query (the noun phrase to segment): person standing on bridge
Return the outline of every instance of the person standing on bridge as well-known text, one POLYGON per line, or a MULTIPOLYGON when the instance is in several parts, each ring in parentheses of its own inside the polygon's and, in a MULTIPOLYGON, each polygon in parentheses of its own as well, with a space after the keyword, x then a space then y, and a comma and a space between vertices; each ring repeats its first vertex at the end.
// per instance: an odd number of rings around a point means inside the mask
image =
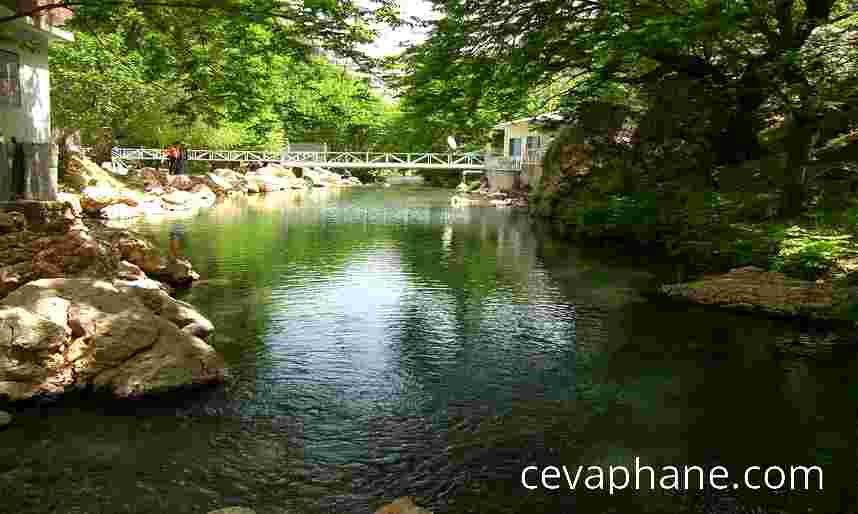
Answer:
POLYGON ((175 170, 174 175, 183 175, 185 171, 185 165, 187 158, 187 150, 184 144, 178 141, 175 145, 176 151, 175 170))
POLYGON ((170 174, 174 174, 176 166, 176 162, 178 153, 178 142, 175 142, 166 149, 165 153, 168 159, 169 166, 168 173, 170 174))

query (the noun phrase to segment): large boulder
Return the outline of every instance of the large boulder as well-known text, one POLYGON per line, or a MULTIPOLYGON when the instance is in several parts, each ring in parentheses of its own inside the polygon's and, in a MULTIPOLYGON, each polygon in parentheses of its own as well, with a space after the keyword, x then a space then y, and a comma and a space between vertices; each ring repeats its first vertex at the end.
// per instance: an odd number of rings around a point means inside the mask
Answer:
POLYGON ((109 390, 119 397, 126 397, 157 392, 182 386, 216 382, 224 379, 225 369, 223 359, 197 335, 206 336, 211 332, 212 324, 186 304, 174 300, 162 291, 124 285, 119 287, 109 282, 92 279, 42 279, 19 288, 0 302, 0 360, 0 397, 21 400, 40 394, 61 393, 69 387, 92 386, 109 390))

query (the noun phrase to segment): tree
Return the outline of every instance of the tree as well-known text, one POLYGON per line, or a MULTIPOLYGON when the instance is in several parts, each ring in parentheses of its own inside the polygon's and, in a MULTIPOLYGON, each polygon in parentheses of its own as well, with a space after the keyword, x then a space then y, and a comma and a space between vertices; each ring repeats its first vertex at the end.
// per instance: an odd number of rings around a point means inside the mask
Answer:
MULTIPOLYGON (((423 49, 417 51, 410 78, 414 88, 432 88, 445 60, 458 85, 452 90, 461 105, 501 105, 523 96, 525 92, 560 83, 569 85, 562 107, 571 115, 593 99, 621 103, 626 96, 641 101, 641 116, 660 107, 658 92, 685 81, 689 103, 714 107, 704 129, 679 138, 686 143, 699 143, 700 152, 711 153, 713 167, 755 160, 773 149, 763 148, 757 138, 769 113, 785 114, 783 204, 784 213, 796 213, 804 203, 807 172, 824 127, 829 135, 840 134, 854 123, 855 115, 842 116, 844 112, 854 112, 855 98, 854 79, 832 72, 834 62, 822 63, 823 55, 839 55, 838 66, 856 65, 856 46, 846 36, 857 15, 848 11, 846 0, 579 0, 513 0, 501 3, 484 0, 447 0, 435 2, 446 14, 423 49), (827 31, 836 31, 817 52, 810 42, 827 31), (830 124, 831 117, 840 119, 839 132, 830 124)), ((662 123, 689 125, 690 118, 661 111, 662 123)), ((445 109, 445 103, 437 103, 436 109, 445 109)))
MULTIPOLYGON (((52 49, 53 90, 56 125, 94 130, 100 127, 111 126, 116 134, 132 134, 140 145, 172 135, 230 127, 242 129, 241 140, 253 146, 271 141, 270 136, 295 127, 297 121, 288 116, 298 114, 289 101, 297 95, 307 104, 336 94, 336 85, 331 82, 322 98, 312 96, 319 91, 303 91, 314 81, 294 79, 314 77, 319 73, 333 76, 313 55, 320 49, 348 56, 365 65, 369 62, 355 50, 357 44, 371 40, 370 22, 379 19, 394 20, 396 13, 387 2, 378 2, 374 9, 359 7, 352 2, 309 1, 284 3, 261 0, 242 0, 238 2, 184 2, 87 0, 60 4, 75 10, 75 16, 66 26, 76 31, 78 42, 52 49), (146 130, 146 125, 161 128, 157 134, 146 130)), ((366 88, 348 94, 366 97, 366 88)))

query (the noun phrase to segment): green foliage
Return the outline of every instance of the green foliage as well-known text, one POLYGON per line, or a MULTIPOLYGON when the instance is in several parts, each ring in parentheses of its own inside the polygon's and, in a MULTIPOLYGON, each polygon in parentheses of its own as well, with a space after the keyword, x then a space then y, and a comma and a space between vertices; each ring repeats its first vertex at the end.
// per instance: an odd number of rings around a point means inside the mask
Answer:
POLYGON ((54 47, 51 52, 52 91, 54 126, 81 129, 88 140, 100 127, 110 127, 120 144, 160 146, 180 138, 195 146, 230 148, 281 148, 287 139, 326 141, 332 148, 365 144, 384 125, 392 110, 362 81, 322 61, 308 58, 313 41, 329 52, 355 56, 354 45, 369 41, 374 35, 368 24, 379 16, 388 19, 395 14, 386 2, 377 13, 357 8, 351 1, 314 3, 305 5, 255 0, 196 6, 149 4, 145 1, 132 4, 86 2, 78 8, 69 28, 75 29, 76 42, 54 47))
POLYGON ((829 234, 808 230, 794 226, 775 233, 775 236, 780 238, 780 250, 771 262, 771 269, 785 273, 810 279, 814 279, 826 273, 843 271, 840 268, 840 261, 845 258, 858 256, 858 249, 853 241, 851 235, 837 234, 829 234))
POLYGON ((751 264, 754 259, 754 249, 752 240, 738 239, 732 242, 733 249, 732 247, 735 262, 737 266, 745 266, 751 264))
POLYGON ((577 224, 582 225, 623 225, 627 226, 652 225, 658 223, 659 213, 658 202, 656 196, 652 194, 642 193, 632 195, 614 194, 609 196, 605 204, 589 207, 583 207, 577 211, 577 224))

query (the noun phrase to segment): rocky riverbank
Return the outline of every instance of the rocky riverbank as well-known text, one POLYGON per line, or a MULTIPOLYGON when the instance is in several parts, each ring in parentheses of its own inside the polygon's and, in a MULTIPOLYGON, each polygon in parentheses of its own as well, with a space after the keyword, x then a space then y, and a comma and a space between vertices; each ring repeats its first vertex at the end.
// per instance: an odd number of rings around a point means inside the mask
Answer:
POLYGON ((317 168, 301 170, 300 177, 293 171, 274 164, 244 173, 229 169, 218 169, 203 175, 171 175, 165 170, 148 167, 132 169, 124 176, 114 175, 79 155, 71 155, 62 180, 65 190, 60 199, 80 206, 81 212, 90 217, 105 219, 122 219, 166 214, 179 211, 189 211, 212 206, 218 199, 237 194, 258 194, 289 190, 304 190, 314 187, 349 187, 361 185, 359 179, 352 177, 344 177, 324 169, 317 168))
POLYGON ((475 192, 460 192, 451 198, 451 206, 456 207, 481 206, 492 206, 500 208, 528 208, 528 197, 526 192, 491 192, 482 189, 475 192))
POLYGON ((77 205, 67 202, 5 202, 0 208, 0 321, 0 399, 19 401, 37 396, 59 394, 70 389, 92 387, 107 390, 122 398, 190 385, 222 381, 226 372, 222 358, 205 341, 215 327, 189 305, 169 297, 170 286, 184 286, 199 277, 184 259, 165 258, 154 244, 132 232, 85 224, 77 205))
POLYGON ((663 295, 693 303, 716 306, 732 309, 759 312, 782 317, 801 317, 825 320, 858 322, 855 311, 858 306, 858 288, 849 286, 847 281, 818 280, 813 281, 791 278, 781 273, 771 272, 751 266, 734 269, 725 274, 704 277, 693 282, 665 285, 660 289, 663 295))

